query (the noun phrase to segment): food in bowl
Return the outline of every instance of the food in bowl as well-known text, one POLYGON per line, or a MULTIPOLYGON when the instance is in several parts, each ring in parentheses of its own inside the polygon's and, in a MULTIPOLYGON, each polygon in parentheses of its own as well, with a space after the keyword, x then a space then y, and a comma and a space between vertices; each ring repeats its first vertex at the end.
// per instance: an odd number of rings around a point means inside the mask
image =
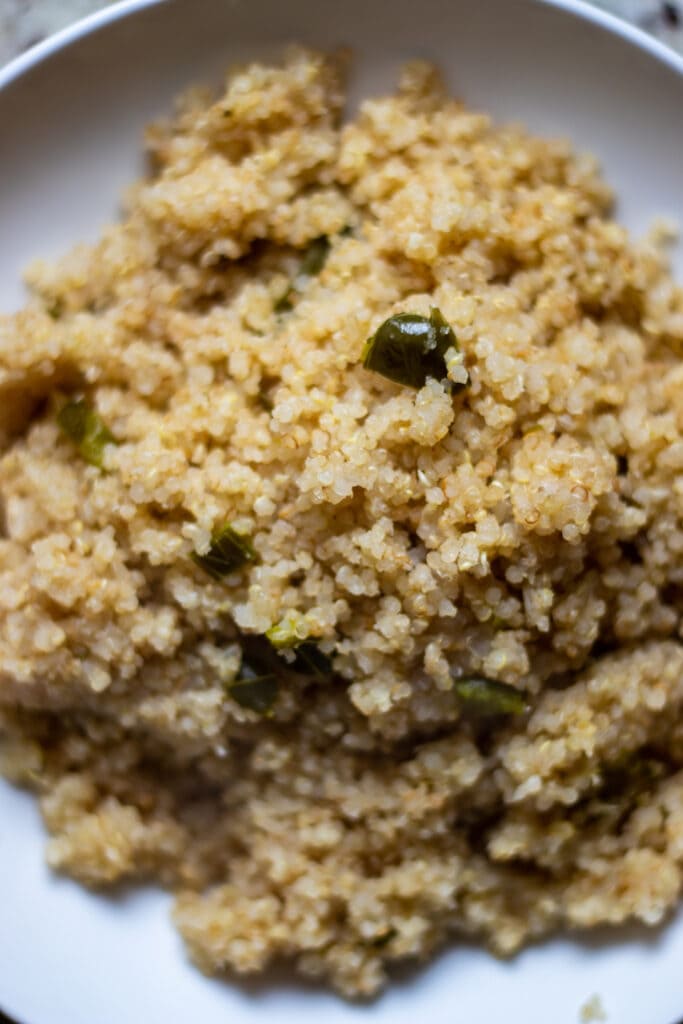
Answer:
POLYGON ((4 773, 37 789, 47 829, 50 866, 98 889, 137 879, 157 881, 177 893, 175 920, 197 964, 206 972, 257 972, 281 958, 350 996, 375 994, 395 961, 427 957, 451 936, 472 937, 506 956, 545 933, 626 921, 658 924, 679 899, 683 866, 683 543, 680 471, 683 466, 683 294, 670 277, 660 237, 636 243, 610 217, 612 198, 592 158, 469 110, 447 95, 434 69, 417 61, 404 68, 396 95, 368 101, 344 124, 343 60, 294 49, 280 66, 252 65, 232 73, 221 96, 191 92, 170 121, 149 130, 150 175, 131 190, 122 222, 52 266, 37 262, 27 274, 32 295, 25 309, 1 322, 2 507, 0 708, 4 773))

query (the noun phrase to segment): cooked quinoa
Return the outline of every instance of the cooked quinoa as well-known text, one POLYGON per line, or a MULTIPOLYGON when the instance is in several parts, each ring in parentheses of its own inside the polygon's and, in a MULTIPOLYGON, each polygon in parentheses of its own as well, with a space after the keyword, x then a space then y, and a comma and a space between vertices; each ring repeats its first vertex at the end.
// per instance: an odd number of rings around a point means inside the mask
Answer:
POLYGON ((656 926, 679 899, 683 868, 683 293, 670 278, 660 238, 635 244, 610 217, 611 195, 591 158, 469 110, 446 95, 434 69, 408 64, 394 96, 369 100, 344 124, 342 61, 293 50, 280 67, 253 65, 233 72, 219 98, 197 90, 182 101, 173 120, 149 130, 150 175, 130 191, 123 221, 53 265, 33 265, 27 308, 0 321, 0 496, 0 716, 5 774, 36 789, 49 833, 48 864, 98 889, 134 879, 158 881, 176 893, 175 922, 202 971, 255 973, 282 958, 349 996, 375 994, 395 961, 425 957, 454 936, 482 940, 503 956, 547 932, 636 920, 656 926), (443 377, 413 389, 362 366, 364 344, 390 316, 436 310, 453 332, 443 377), (280 666, 256 701, 243 698, 247 656, 266 644, 280 666), (474 682, 504 692, 516 713, 473 714, 466 691, 474 682), (215 573, 217 535, 227 527, 228 564, 215 573))

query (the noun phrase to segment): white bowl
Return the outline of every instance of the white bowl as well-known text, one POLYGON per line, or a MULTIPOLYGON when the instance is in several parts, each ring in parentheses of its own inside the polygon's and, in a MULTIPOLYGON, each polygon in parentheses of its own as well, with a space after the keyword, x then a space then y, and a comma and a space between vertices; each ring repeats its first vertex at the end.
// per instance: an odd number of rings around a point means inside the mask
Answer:
MULTIPOLYGON (((0 310, 21 304, 21 267, 36 255, 56 256, 77 239, 95 239, 102 225, 115 216, 119 192, 141 170, 140 135, 144 122, 166 110, 175 93, 189 83, 213 78, 234 60, 274 54, 285 42, 300 41, 328 47, 349 43, 355 50, 352 99, 391 87, 398 63, 416 54, 438 60, 457 94, 502 118, 521 120, 543 133, 566 135, 598 154, 619 196, 618 217, 639 234, 660 214, 683 221, 683 60, 635 30, 574 0, 546 4, 533 0, 261 0, 128 0, 43 43, 0 73, 0 310)), ((452 948, 431 965, 398 981, 374 1004, 361 1008, 285 979, 243 988, 202 977, 189 964, 168 919, 169 897, 148 889, 113 900, 87 893, 65 879, 51 877, 42 862, 43 831, 33 799, 0 782, 0 1005, 24 1024, 249 1024, 257 1022, 412 1024, 422 1016, 434 1024, 577 1024, 582 1003, 598 992, 612 1024, 671 1024, 683 1014, 683 913, 660 932, 552 940, 502 964, 475 947, 452 948)), ((679 277, 683 277, 683 248, 673 252, 679 277)))

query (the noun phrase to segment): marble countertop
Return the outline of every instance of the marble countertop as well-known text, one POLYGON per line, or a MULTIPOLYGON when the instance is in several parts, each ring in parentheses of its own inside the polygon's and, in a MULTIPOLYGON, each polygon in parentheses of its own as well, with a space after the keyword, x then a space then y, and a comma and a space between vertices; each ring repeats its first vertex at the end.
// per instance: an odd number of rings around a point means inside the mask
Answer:
MULTIPOLYGON (((91 12, 106 6, 106 0, 0 0, 0 64, 4 63, 23 50, 61 28, 91 12)), ((683 0, 592 0, 596 5, 624 17, 655 35, 666 43, 683 52, 683 0)))

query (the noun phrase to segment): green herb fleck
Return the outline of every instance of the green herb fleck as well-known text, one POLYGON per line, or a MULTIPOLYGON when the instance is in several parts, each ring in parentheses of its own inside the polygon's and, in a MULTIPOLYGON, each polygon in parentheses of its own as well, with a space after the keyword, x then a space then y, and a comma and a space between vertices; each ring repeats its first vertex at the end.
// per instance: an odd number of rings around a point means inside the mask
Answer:
MULTIPOLYGON (((433 306, 429 317, 413 313, 400 313, 388 318, 365 343, 361 357, 363 366, 395 382, 418 389, 423 386, 428 378, 443 380, 447 378, 446 353, 449 348, 457 349, 457 340, 452 329, 438 309, 433 306)), ((466 385, 451 385, 452 390, 459 390, 466 385)))
POLYGON ((262 674, 259 668, 243 659, 238 677, 228 688, 229 695, 241 706, 267 717, 271 717, 278 692, 278 684, 276 676, 272 673, 262 674))
POLYGON ((309 278, 318 275, 323 268, 330 251, 331 244, 327 236, 320 236, 311 242, 303 257, 297 274, 294 280, 276 302, 273 309, 277 313, 284 313, 292 310, 294 301, 298 294, 309 278))
POLYGON ((214 533, 209 550, 204 554, 192 553, 193 560, 211 576, 218 580, 248 563, 256 561, 257 556, 250 539, 246 536, 238 532, 230 525, 226 524, 218 532, 214 533))
POLYGON ((307 250, 304 256, 300 267, 299 274, 306 277, 316 276, 321 272, 327 260, 331 246, 329 239, 325 236, 320 236, 312 241, 307 250))
POLYGON ((465 711, 473 715, 483 717, 499 715, 518 715, 524 713, 527 708, 525 697, 519 690, 507 684, 481 677, 468 677, 454 680, 454 689, 465 711))
POLYGON ((289 614, 283 619, 268 629, 265 636, 276 651, 293 650, 295 654, 294 660, 288 662, 288 667, 294 671, 304 674, 321 677, 331 674, 332 665, 330 660, 306 634, 307 625, 305 617, 295 612, 289 614))
POLYGON ((294 611, 288 613, 284 618, 267 630, 265 636, 273 647, 278 650, 296 647, 308 639, 308 626, 305 616, 298 612, 294 611))
POLYGON ((275 303, 274 308, 275 313, 280 314, 291 311, 293 308, 292 298, 295 294, 295 289, 290 284, 286 290, 275 303))
POLYGON ((311 640, 298 645, 295 651, 295 659, 291 666, 294 670, 303 674, 312 675, 319 677, 330 675, 332 671, 332 662, 311 640))
POLYGON ((117 444, 116 440, 103 422, 98 413, 82 399, 67 402, 59 411, 57 415, 57 422, 62 431, 76 446, 83 459, 98 468, 102 468, 104 449, 107 444, 117 444))
POLYGON ((54 299, 46 310, 51 319, 55 320, 59 320, 63 314, 64 310, 63 304, 60 299, 54 299))

